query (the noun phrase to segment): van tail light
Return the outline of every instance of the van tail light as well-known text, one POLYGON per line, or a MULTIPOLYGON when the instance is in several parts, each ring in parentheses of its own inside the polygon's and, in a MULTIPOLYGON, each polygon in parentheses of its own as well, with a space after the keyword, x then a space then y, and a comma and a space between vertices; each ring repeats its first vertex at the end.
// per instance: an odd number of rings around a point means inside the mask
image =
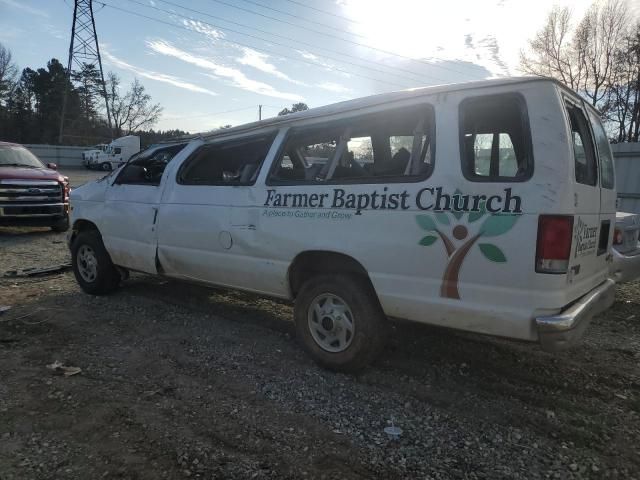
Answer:
POLYGON ((613 245, 622 245, 623 243, 623 232, 620 228, 615 228, 614 232, 613 241, 613 245))
POLYGON ((541 215, 539 219, 536 258, 536 272, 540 273, 563 274, 568 272, 569 260, 572 244, 573 222, 573 216, 555 215, 541 215))

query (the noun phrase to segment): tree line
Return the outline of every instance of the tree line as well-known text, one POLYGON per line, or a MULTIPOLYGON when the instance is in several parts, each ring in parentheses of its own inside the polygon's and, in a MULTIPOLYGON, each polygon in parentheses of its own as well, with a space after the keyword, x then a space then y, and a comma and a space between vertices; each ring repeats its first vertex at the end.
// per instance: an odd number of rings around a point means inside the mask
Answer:
POLYGON ((551 10, 543 26, 530 41, 527 49, 521 52, 520 65, 525 73, 556 78, 580 94, 599 111, 607 127, 612 142, 638 142, 640 138, 640 22, 633 23, 630 19, 631 15, 624 0, 608 0, 603 2, 594 2, 581 19, 577 19, 568 7, 556 7, 551 10))
POLYGON ((112 125, 111 131, 107 121, 102 82, 99 71, 94 64, 84 64, 68 78, 66 68, 54 57, 43 67, 36 69, 24 68, 20 73, 12 57, 11 51, 0 44, 0 140, 31 144, 58 144, 60 123, 64 93, 67 88, 67 103, 65 115, 63 143, 69 145, 88 145, 109 141, 114 138, 133 133, 140 135, 143 145, 162 140, 187 135, 183 130, 156 131, 151 128, 156 124, 162 113, 161 105, 154 102, 138 79, 134 79, 127 91, 122 87, 120 78, 114 72, 109 72, 105 83, 112 125))

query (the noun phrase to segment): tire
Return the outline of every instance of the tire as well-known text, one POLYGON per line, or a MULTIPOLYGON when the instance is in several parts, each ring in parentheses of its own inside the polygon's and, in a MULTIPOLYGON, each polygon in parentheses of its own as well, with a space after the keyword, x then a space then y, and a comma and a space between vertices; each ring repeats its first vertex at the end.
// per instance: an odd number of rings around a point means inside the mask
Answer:
POLYGON ((101 295, 109 293, 115 290, 118 286, 121 279, 119 273, 113 264, 108 253, 105 248, 98 232, 88 231, 79 233, 73 242, 71 249, 73 272, 78 283, 84 292, 95 295, 101 295))
POLYGON ((105 162, 100 165, 101 170, 106 171, 111 171, 112 169, 112 167, 110 163, 109 162, 105 162))
POLYGON ((295 301, 294 316, 298 336, 305 349, 320 366, 332 370, 353 373, 363 369, 377 357, 384 347, 388 325, 387 320, 371 287, 363 278, 353 275, 328 274, 313 277, 303 285, 295 301), (334 313, 321 317, 321 311, 334 313), (345 330, 349 330, 351 325, 351 334, 341 334, 345 330))
POLYGON ((69 222, 69 217, 67 216, 53 224, 50 228, 55 232, 56 232, 60 233, 68 231, 69 227, 70 227, 69 222))

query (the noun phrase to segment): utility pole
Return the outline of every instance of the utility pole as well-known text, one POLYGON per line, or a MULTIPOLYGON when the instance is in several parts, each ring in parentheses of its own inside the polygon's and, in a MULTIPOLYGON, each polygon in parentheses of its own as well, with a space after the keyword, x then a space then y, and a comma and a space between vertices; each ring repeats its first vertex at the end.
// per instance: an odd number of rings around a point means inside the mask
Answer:
POLYGON ((262 118, 262 107, 263 107, 262 105, 258 105, 259 120, 263 119, 262 118))
POLYGON ((109 131, 112 131, 111 118, 98 41, 95 25, 92 0, 75 0, 71 33, 67 71, 67 75, 63 100, 59 131, 59 143, 62 144, 63 140, 64 120, 67 105, 68 93, 72 71, 74 65, 82 69, 84 64, 90 64, 98 66, 100 74, 101 92, 105 102, 109 131))

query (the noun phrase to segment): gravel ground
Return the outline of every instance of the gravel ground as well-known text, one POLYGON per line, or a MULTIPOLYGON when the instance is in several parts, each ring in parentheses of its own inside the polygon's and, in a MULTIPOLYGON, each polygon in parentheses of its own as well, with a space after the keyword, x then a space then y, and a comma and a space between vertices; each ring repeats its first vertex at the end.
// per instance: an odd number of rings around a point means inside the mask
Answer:
MULTIPOLYGON (((640 283, 618 287, 616 305, 593 322, 581 347, 561 354, 547 354, 536 346, 406 323, 394 324, 388 348, 377 363, 356 377, 319 370, 304 354, 295 339, 290 305, 241 293, 208 289, 135 274, 117 293, 104 298, 82 294, 69 272, 41 278, 0 279, 0 304, 14 307, 0 317, 0 479, 133 479, 198 478, 207 479, 324 478, 328 479, 401 478, 449 479, 454 478, 640 478, 640 283), (57 376, 45 366, 55 361, 83 369, 79 375, 57 376), (392 419, 404 432, 398 441, 388 440, 382 430, 392 419)), ((0 228, 0 271, 69 261, 63 235, 41 229, 0 228)))

